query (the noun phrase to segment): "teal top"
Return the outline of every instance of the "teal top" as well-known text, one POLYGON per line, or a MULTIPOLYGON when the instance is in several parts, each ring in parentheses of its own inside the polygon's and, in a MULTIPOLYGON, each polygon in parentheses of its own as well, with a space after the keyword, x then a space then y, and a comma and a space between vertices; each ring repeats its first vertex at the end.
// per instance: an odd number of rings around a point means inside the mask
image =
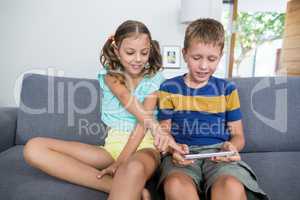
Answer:
MULTIPOLYGON (((111 91, 106 84, 104 78, 106 73, 106 69, 101 69, 98 75, 99 84, 103 91, 102 104, 101 118, 104 123, 111 128, 123 131, 130 132, 133 130, 137 122, 137 118, 126 110, 118 99, 111 91)), ((147 96, 154 92, 159 90, 160 84, 165 80, 161 72, 157 72, 155 75, 150 77, 146 76, 142 79, 138 85, 132 93, 132 95, 136 97, 141 103, 144 101, 147 96)))

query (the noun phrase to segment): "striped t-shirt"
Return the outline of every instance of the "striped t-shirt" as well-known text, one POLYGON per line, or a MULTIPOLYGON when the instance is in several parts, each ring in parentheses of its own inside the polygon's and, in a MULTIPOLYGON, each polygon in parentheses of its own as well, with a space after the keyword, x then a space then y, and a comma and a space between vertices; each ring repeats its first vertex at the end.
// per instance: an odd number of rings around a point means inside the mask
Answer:
POLYGON ((184 75, 167 80, 161 84, 159 94, 159 105, 158 120, 164 120, 171 119, 171 131, 176 141, 176 142, 189 145, 195 145, 199 146, 215 144, 230 140, 230 134, 226 126, 226 122, 240 120, 242 116, 241 115, 239 97, 236 87, 232 82, 211 76, 207 84, 203 87, 195 89, 187 86, 184 81, 184 75))

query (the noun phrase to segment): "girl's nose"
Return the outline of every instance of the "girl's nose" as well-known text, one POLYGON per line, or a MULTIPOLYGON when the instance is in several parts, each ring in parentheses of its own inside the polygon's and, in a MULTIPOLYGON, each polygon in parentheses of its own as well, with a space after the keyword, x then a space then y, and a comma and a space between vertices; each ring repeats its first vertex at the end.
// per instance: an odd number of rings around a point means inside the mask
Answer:
POLYGON ((136 61, 139 61, 137 62, 141 61, 141 56, 138 52, 135 57, 136 61))

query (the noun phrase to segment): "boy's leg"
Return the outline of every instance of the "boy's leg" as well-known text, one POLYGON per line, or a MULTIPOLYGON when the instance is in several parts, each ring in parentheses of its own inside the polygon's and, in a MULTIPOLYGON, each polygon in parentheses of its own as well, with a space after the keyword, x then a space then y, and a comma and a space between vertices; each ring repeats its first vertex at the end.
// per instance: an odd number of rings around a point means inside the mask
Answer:
POLYGON ((211 199, 214 200, 247 200, 245 189, 243 184, 238 180, 234 177, 229 175, 222 175, 218 177, 214 183, 211 188, 211 199))
POLYGON ((180 200, 184 199, 193 200, 198 200, 200 199, 198 195, 197 189, 197 185, 196 185, 191 177, 182 172, 177 171, 179 172, 173 172, 168 175, 165 179, 163 183, 163 186, 166 200, 180 200))
POLYGON ((114 162, 113 158, 105 150, 95 146, 77 142, 67 141, 49 138, 33 138, 27 142, 24 148, 24 158, 31 166, 35 167, 52 176, 80 185, 106 192, 110 191, 112 180, 111 176, 105 176, 100 180, 96 178, 99 171, 98 169, 102 169, 114 162))
POLYGON ((256 176, 251 168, 245 163, 243 161, 226 163, 222 162, 213 162, 209 160, 206 160, 203 165, 203 173, 205 181, 205 189, 206 195, 211 196, 211 199, 215 200, 216 199, 247 199, 247 195, 248 196, 253 194, 258 199, 268 199, 266 195, 260 188, 257 182, 256 176), (219 195, 222 194, 222 196, 219 195))
POLYGON ((142 195, 143 190, 146 182, 153 174, 158 166, 160 162, 160 155, 156 150, 148 148, 149 149, 144 149, 140 150, 133 155, 128 161, 120 166, 117 171, 114 177, 110 194, 108 199, 113 200, 111 199, 118 200, 120 199, 125 200, 140 200, 142 195))

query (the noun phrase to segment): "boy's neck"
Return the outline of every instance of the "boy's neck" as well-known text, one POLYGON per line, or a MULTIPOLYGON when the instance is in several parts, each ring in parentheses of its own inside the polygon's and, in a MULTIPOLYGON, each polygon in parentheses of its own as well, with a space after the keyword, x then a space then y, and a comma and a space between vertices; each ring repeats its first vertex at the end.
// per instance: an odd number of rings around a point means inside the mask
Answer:
POLYGON ((207 80, 203 82, 198 82, 194 81, 192 77, 191 77, 189 73, 187 73, 184 77, 184 81, 187 86, 194 89, 198 89, 204 87, 206 84, 207 86, 208 81, 209 80, 207 80))

